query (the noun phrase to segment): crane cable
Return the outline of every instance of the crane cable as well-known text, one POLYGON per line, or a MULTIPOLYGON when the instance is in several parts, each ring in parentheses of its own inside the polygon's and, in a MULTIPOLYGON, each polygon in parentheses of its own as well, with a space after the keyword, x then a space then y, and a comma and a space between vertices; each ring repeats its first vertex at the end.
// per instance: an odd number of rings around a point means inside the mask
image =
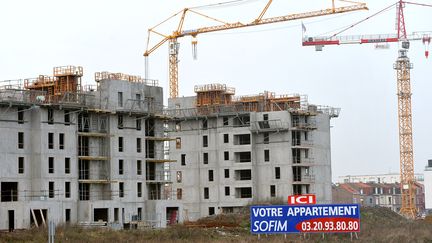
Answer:
POLYGON ((234 0, 230 1, 222 2, 198 6, 188 8, 191 9, 199 9, 212 8, 225 7, 232 6, 236 6, 253 2, 259 1, 261 0, 234 0))
POLYGON ((331 37, 335 37, 335 36, 344 32, 368 20, 371 18, 372 18, 393 8, 393 7, 397 5, 395 3, 391 5, 369 16, 364 19, 361 20, 355 23, 344 28, 340 31, 332 35, 331 37))
MULTIPOLYGON (((373 14, 362 20, 355 23, 354 24, 339 28, 335 30, 329 31, 320 35, 320 36, 325 35, 334 31, 341 29, 340 31, 332 35, 330 38, 334 37, 354 27, 359 24, 368 20, 378 15, 390 10, 391 9, 396 6, 397 3, 395 3, 373 14)), ((419 6, 432 7, 432 5, 428 4, 417 3, 413 2, 408 2, 404 1, 405 4, 417 5, 419 6)))

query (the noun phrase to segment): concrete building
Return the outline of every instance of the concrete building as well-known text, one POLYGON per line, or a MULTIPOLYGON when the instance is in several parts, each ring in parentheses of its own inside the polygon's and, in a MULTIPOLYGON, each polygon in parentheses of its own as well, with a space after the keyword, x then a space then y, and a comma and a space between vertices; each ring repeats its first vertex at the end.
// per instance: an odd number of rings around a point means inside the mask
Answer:
POLYGON ((0 148, 0 159, 2 166, 0 173, 0 230, 28 228, 33 225, 37 227, 47 222, 92 224, 96 222, 119 227, 142 220, 162 227, 166 225, 167 220, 176 221, 182 211, 170 186, 169 161, 165 155, 164 141, 168 140, 164 132, 165 117, 162 110, 163 98, 162 88, 157 86, 157 82, 119 73, 114 74, 106 72, 96 74, 96 86, 81 86, 81 79, 83 72, 81 67, 68 66, 54 68, 54 76, 40 76, 34 79, 0 82, 0 133, 2 137, 0 148))
MULTIPOLYGON (((338 180, 340 184, 341 183, 373 183, 400 183, 400 173, 387 173, 385 174, 381 174, 359 175, 352 175, 340 176, 338 180)), ((415 173, 414 175, 417 182, 421 182, 425 179, 424 178, 423 174, 419 173, 415 173)))
MULTIPOLYGON (((354 183, 342 183, 333 185, 333 203, 357 203, 363 206, 373 206, 386 207, 396 212, 399 212, 401 207, 401 198, 400 183, 377 183, 371 182, 367 183, 359 182, 354 183)), ((415 182, 414 186, 415 192, 415 200, 416 208, 418 213, 423 213, 425 209, 425 197, 423 184, 415 182)))
POLYGON ((331 189, 330 119, 339 115, 339 109, 309 105, 303 95, 283 95, 277 96, 273 93, 267 92, 258 95, 234 97, 235 90, 219 83, 195 87, 196 96, 170 99, 168 112, 174 118, 169 136, 177 139, 170 142, 170 158, 177 161, 171 165, 171 173, 176 175, 173 184, 184 210, 184 220, 193 220, 213 214, 233 212, 251 202, 275 200, 287 201, 287 195, 311 193, 316 194, 318 203, 331 203, 331 189))
POLYGON ((429 211, 429 215, 432 210, 432 160, 428 160, 428 163, 426 167, 425 166, 424 176, 424 180, 425 198, 425 209, 429 211))

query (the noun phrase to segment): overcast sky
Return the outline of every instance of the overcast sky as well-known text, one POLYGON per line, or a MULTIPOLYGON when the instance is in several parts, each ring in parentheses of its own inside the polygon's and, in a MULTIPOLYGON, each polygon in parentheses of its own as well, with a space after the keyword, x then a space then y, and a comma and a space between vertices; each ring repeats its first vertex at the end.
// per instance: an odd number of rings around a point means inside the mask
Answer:
MULTIPOLYGON (((236 88, 237 95, 255 94, 268 90, 280 94, 293 93, 308 94, 310 103, 343 108, 340 117, 332 121, 332 162, 333 178, 346 175, 399 172, 399 154, 397 116, 396 73, 392 66, 397 57, 398 45, 392 44, 389 50, 375 50, 373 45, 332 46, 324 47, 324 52, 315 52, 314 47, 301 47, 301 27, 300 20, 272 25, 207 34, 198 36, 198 60, 192 60, 190 37, 181 38, 179 72, 180 96, 193 95, 193 85, 209 83, 225 83, 236 88)), ((131 0, 114 1, 110 0, 74 1, 52 0, 27 1, 21 0, 0 0, 0 19, 0 80, 34 77, 40 74, 51 75, 53 66, 80 65, 84 67, 84 83, 94 84, 94 72, 101 71, 120 72, 144 76, 144 59, 142 55, 146 48, 147 30, 174 13, 186 7, 217 3, 224 0, 161 0, 153 1, 131 0)), ((432 157, 432 118, 430 106, 432 102, 431 61, 424 58, 424 45, 420 42, 411 43, 409 55, 414 65, 412 72, 414 148, 416 172, 422 172, 428 159, 432 157)), ((356 22, 392 4, 394 0, 368 1, 370 10, 346 14, 328 16, 304 20, 308 36, 322 35, 356 22)), ((252 0, 225 7, 196 9, 201 12, 229 22, 249 22, 257 17, 268 0, 252 0)), ((321 9, 331 5, 331 0, 289 1, 275 0, 265 17, 269 17, 321 9)), ((395 8, 388 11, 349 31, 345 34, 376 34, 395 33, 395 8)), ((405 7, 407 31, 432 31, 432 8, 413 6, 405 7)), ((150 78, 158 79, 167 94, 168 76, 167 45, 160 48, 150 56, 150 78)), ((213 24, 201 18, 189 17, 185 23, 185 30, 213 24)), ((168 33, 176 27, 177 20, 168 22, 159 29, 163 33, 168 33)), ((417 0, 422 3, 432 4, 431 0, 417 0)))

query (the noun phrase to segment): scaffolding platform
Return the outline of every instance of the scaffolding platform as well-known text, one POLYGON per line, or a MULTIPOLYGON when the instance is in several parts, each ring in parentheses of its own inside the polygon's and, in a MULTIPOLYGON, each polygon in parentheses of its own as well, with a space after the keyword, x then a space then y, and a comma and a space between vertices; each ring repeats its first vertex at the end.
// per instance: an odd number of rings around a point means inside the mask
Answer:
POLYGON ((163 159, 147 158, 144 160, 147 162, 161 163, 170 162, 175 162, 178 160, 163 159))
POLYGON ((79 179, 78 181, 79 183, 90 184, 107 184, 116 183, 118 182, 114 180, 110 180, 106 179, 108 180, 98 179, 79 179))
POLYGON ((88 161, 108 161, 109 159, 109 157, 103 156, 78 156, 78 159, 88 161))
POLYGON ((145 138, 146 140, 159 141, 173 141, 177 140, 175 138, 167 137, 158 137, 146 136, 145 138))
POLYGON ((70 66, 64 66, 54 67, 53 70, 53 75, 54 77, 73 76, 79 76, 79 77, 83 76, 83 68, 80 66, 72 66, 68 65, 70 66))
POLYGON ((97 83, 101 81, 105 81, 116 80, 132 82, 139 83, 143 83, 149 86, 159 86, 158 81, 159 80, 145 79, 138 75, 132 75, 121 73, 113 73, 105 71, 101 72, 96 72, 95 75, 95 80, 97 83))
POLYGON ((78 136, 89 137, 111 137, 114 135, 106 134, 108 133, 96 132, 78 132, 78 136))

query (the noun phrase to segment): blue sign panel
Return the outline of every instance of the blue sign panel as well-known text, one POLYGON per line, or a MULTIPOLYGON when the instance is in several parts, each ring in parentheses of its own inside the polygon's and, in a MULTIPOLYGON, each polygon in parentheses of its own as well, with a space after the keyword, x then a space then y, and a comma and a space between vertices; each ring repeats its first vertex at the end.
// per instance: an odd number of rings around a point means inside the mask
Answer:
POLYGON ((317 204, 313 205, 307 205, 289 206, 285 205, 277 206, 250 206, 251 222, 251 233, 258 234, 289 233, 324 233, 347 232, 360 232, 360 212, 359 205, 355 204, 339 204, 335 205, 325 204, 320 205, 317 204))

